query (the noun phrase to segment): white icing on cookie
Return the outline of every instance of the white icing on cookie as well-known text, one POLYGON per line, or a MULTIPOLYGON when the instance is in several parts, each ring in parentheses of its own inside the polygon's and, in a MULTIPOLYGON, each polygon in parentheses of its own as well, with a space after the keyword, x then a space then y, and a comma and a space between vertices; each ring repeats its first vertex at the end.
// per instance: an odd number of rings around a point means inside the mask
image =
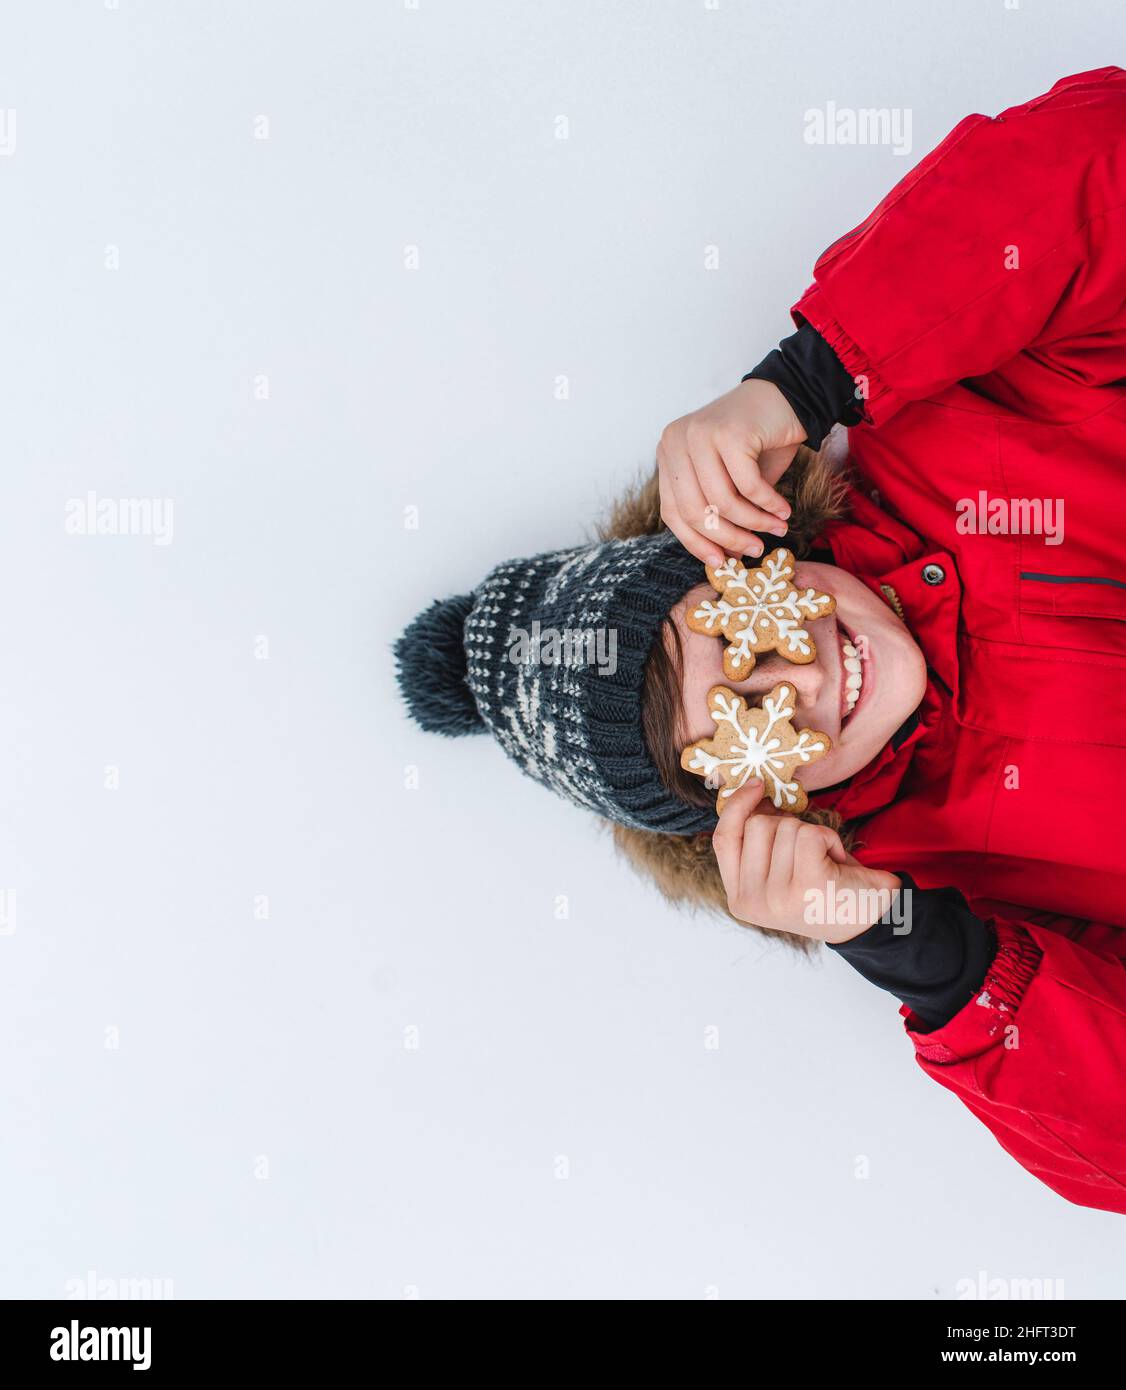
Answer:
POLYGON ((791 583, 796 567, 792 553, 783 547, 769 554, 758 568, 749 570, 738 560, 730 557, 721 565, 707 569, 709 579, 719 597, 703 601, 687 613, 688 626, 695 631, 727 639, 723 668, 729 679, 742 680, 754 667, 757 653, 774 650, 791 662, 803 664, 813 660, 817 650, 806 624, 835 610, 835 599, 810 588, 798 591, 791 583))
POLYGON ((795 732, 790 721, 796 710, 795 687, 783 682, 764 697, 761 709, 749 706, 744 697, 723 687, 714 687, 709 694, 709 712, 716 725, 716 737, 699 741, 684 750, 681 766, 705 778, 710 786, 718 786, 717 810, 752 778, 762 778, 765 792, 777 809, 799 812, 807 805, 807 796, 793 775, 795 768, 822 758, 832 745, 827 735, 807 728, 795 732))

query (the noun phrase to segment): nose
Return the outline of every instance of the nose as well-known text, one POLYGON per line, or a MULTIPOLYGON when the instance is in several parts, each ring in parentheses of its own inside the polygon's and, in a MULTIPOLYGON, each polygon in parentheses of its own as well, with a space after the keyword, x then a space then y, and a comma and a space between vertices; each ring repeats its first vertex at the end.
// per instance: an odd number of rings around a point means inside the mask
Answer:
POLYGON ((811 708, 816 704, 825 682, 825 671, 819 658, 807 664, 797 664, 786 661, 774 653, 759 658, 754 670, 746 680, 732 687, 740 692, 761 696, 785 679, 796 691, 798 708, 811 708))

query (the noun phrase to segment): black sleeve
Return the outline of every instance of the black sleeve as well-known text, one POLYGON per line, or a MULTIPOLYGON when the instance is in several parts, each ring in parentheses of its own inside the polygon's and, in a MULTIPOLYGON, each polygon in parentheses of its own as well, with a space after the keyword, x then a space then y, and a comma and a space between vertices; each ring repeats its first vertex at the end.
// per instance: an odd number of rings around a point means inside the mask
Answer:
POLYGON ((829 946, 870 982, 892 993, 926 1024, 926 1031, 934 1031, 950 1021, 981 987, 997 948, 993 930, 970 911, 962 894, 953 888, 919 890, 908 875, 895 870, 907 896, 877 923, 850 941, 829 946))
POLYGON ((861 418, 860 404, 855 396, 856 384, 829 346, 811 325, 805 323, 741 380, 760 379, 773 382, 787 398, 806 431, 808 447, 818 449, 835 423, 854 424, 861 418))

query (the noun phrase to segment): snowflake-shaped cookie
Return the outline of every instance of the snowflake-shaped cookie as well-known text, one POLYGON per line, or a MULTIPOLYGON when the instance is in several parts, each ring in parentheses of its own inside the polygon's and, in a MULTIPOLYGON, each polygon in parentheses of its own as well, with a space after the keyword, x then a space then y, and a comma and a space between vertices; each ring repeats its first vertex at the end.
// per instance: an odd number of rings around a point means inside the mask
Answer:
POLYGON ((754 777, 762 778, 765 794, 777 808, 798 814, 806 808, 808 797, 793 775, 796 768, 821 759, 833 746, 827 734, 807 728, 796 731, 790 722, 797 706, 794 686, 784 682, 774 687, 764 698, 760 709, 748 704, 745 697, 722 686, 713 687, 708 694, 709 712, 716 725, 715 737, 690 744, 681 754, 681 767, 706 779, 708 787, 718 788, 717 814, 722 814, 727 799, 754 777))
POLYGON ((810 588, 798 591, 791 582, 795 572, 794 555, 783 547, 768 554, 758 568, 748 570, 738 559, 727 558, 721 566, 707 568, 707 576, 718 595, 717 600, 707 599, 690 609, 685 618, 691 631, 725 638, 724 672, 731 681, 743 680, 755 667, 756 654, 774 650, 793 664, 805 664, 814 660, 817 648, 805 625, 811 620, 831 614, 837 606, 833 597, 810 588))

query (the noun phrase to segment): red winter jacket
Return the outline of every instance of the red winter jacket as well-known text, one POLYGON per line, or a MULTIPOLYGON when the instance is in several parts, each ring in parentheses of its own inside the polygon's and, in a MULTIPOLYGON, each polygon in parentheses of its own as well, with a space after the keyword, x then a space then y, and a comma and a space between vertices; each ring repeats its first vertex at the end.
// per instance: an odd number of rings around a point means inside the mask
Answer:
POLYGON ((902 181, 861 225, 826 250, 792 315, 816 328, 867 391, 864 422, 849 434, 861 486, 851 518, 825 532, 837 562, 900 605, 934 672, 917 727, 897 751, 889 747, 834 800, 845 817, 864 816, 862 862, 907 870, 922 888, 954 885, 996 930, 999 951, 979 995, 936 1032, 903 1010, 921 1068, 961 1099, 1023 1166, 1073 1203, 1126 1213, 1126 774, 1126 201, 1126 71, 1106 67, 1061 80, 1045 95, 993 118, 970 115, 902 181), (1063 504, 1063 542, 1029 534, 973 534, 964 519, 984 491, 984 515, 997 500, 1063 504))

